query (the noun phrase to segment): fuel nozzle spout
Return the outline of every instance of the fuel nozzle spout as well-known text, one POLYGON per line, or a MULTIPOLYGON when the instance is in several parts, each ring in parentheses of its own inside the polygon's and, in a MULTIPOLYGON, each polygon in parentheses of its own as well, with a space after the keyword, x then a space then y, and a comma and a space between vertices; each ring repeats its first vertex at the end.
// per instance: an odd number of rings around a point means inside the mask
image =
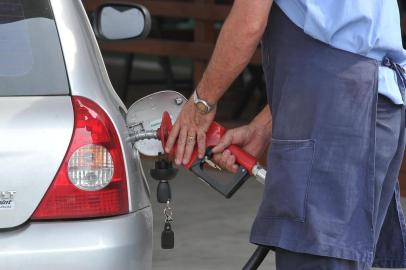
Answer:
POLYGON ((134 132, 130 134, 129 139, 132 143, 143 140, 152 139, 160 140, 162 144, 163 148, 165 146, 166 142, 166 138, 172 128, 172 124, 171 119, 169 113, 165 111, 162 116, 161 124, 160 127, 156 130, 145 130, 134 132))
POLYGON ((157 131, 155 130, 147 130, 149 131, 144 131, 135 133, 130 135, 129 138, 129 140, 133 143, 137 142, 138 141, 152 139, 159 139, 159 136, 157 131))

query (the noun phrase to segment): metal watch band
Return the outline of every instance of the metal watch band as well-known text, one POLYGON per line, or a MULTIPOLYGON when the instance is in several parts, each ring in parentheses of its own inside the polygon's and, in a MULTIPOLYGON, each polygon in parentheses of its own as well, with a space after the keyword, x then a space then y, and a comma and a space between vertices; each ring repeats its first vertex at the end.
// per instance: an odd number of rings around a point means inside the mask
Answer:
POLYGON ((193 98, 194 104, 195 104, 197 108, 200 113, 206 114, 212 111, 215 105, 211 105, 206 101, 202 99, 200 99, 198 95, 196 89, 193 94, 193 98))

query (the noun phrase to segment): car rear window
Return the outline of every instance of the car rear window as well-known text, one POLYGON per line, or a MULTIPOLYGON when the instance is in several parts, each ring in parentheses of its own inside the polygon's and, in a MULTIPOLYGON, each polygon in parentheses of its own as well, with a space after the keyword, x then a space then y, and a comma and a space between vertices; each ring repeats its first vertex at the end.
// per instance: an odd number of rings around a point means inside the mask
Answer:
POLYGON ((0 0, 0 96, 48 95, 64 95, 69 94, 69 86, 61 48, 56 26, 50 4, 48 0, 0 0))

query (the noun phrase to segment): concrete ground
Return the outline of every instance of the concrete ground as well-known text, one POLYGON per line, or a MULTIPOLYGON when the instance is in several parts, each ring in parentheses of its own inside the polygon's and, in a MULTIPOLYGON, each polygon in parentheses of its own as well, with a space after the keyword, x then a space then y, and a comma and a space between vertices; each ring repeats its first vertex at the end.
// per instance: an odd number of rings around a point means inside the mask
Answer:
MULTIPOLYGON (((158 204, 156 198, 156 190, 157 182, 149 178, 149 169, 153 167, 153 160, 143 160, 144 168, 150 184, 154 214, 154 249, 153 270, 201 270, 216 269, 220 270, 241 269, 254 250, 254 246, 248 243, 249 231, 262 195, 262 186, 253 179, 249 179, 245 185, 230 199, 226 199, 200 181, 190 172, 181 169, 176 179, 172 180, 173 206, 175 219, 172 226, 175 233, 175 250, 161 250, 160 245, 160 238, 164 222, 163 209, 164 205, 158 204)), ((275 270, 274 257, 272 251, 259 269, 275 270)))

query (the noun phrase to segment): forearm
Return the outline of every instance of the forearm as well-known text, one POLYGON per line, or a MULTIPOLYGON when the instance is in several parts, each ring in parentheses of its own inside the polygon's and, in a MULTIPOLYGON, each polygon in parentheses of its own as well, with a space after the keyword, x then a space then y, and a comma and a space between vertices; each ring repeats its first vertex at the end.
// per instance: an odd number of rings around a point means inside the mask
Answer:
POLYGON ((202 79, 198 85, 197 90, 200 98, 207 100, 210 104, 216 104, 221 97, 235 79, 243 70, 249 62, 257 47, 266 27, 269 13, 272 4, 272 0, 235 0, 231 11, 227 19, 224 24, 219 36, 211 59, 202 79))

